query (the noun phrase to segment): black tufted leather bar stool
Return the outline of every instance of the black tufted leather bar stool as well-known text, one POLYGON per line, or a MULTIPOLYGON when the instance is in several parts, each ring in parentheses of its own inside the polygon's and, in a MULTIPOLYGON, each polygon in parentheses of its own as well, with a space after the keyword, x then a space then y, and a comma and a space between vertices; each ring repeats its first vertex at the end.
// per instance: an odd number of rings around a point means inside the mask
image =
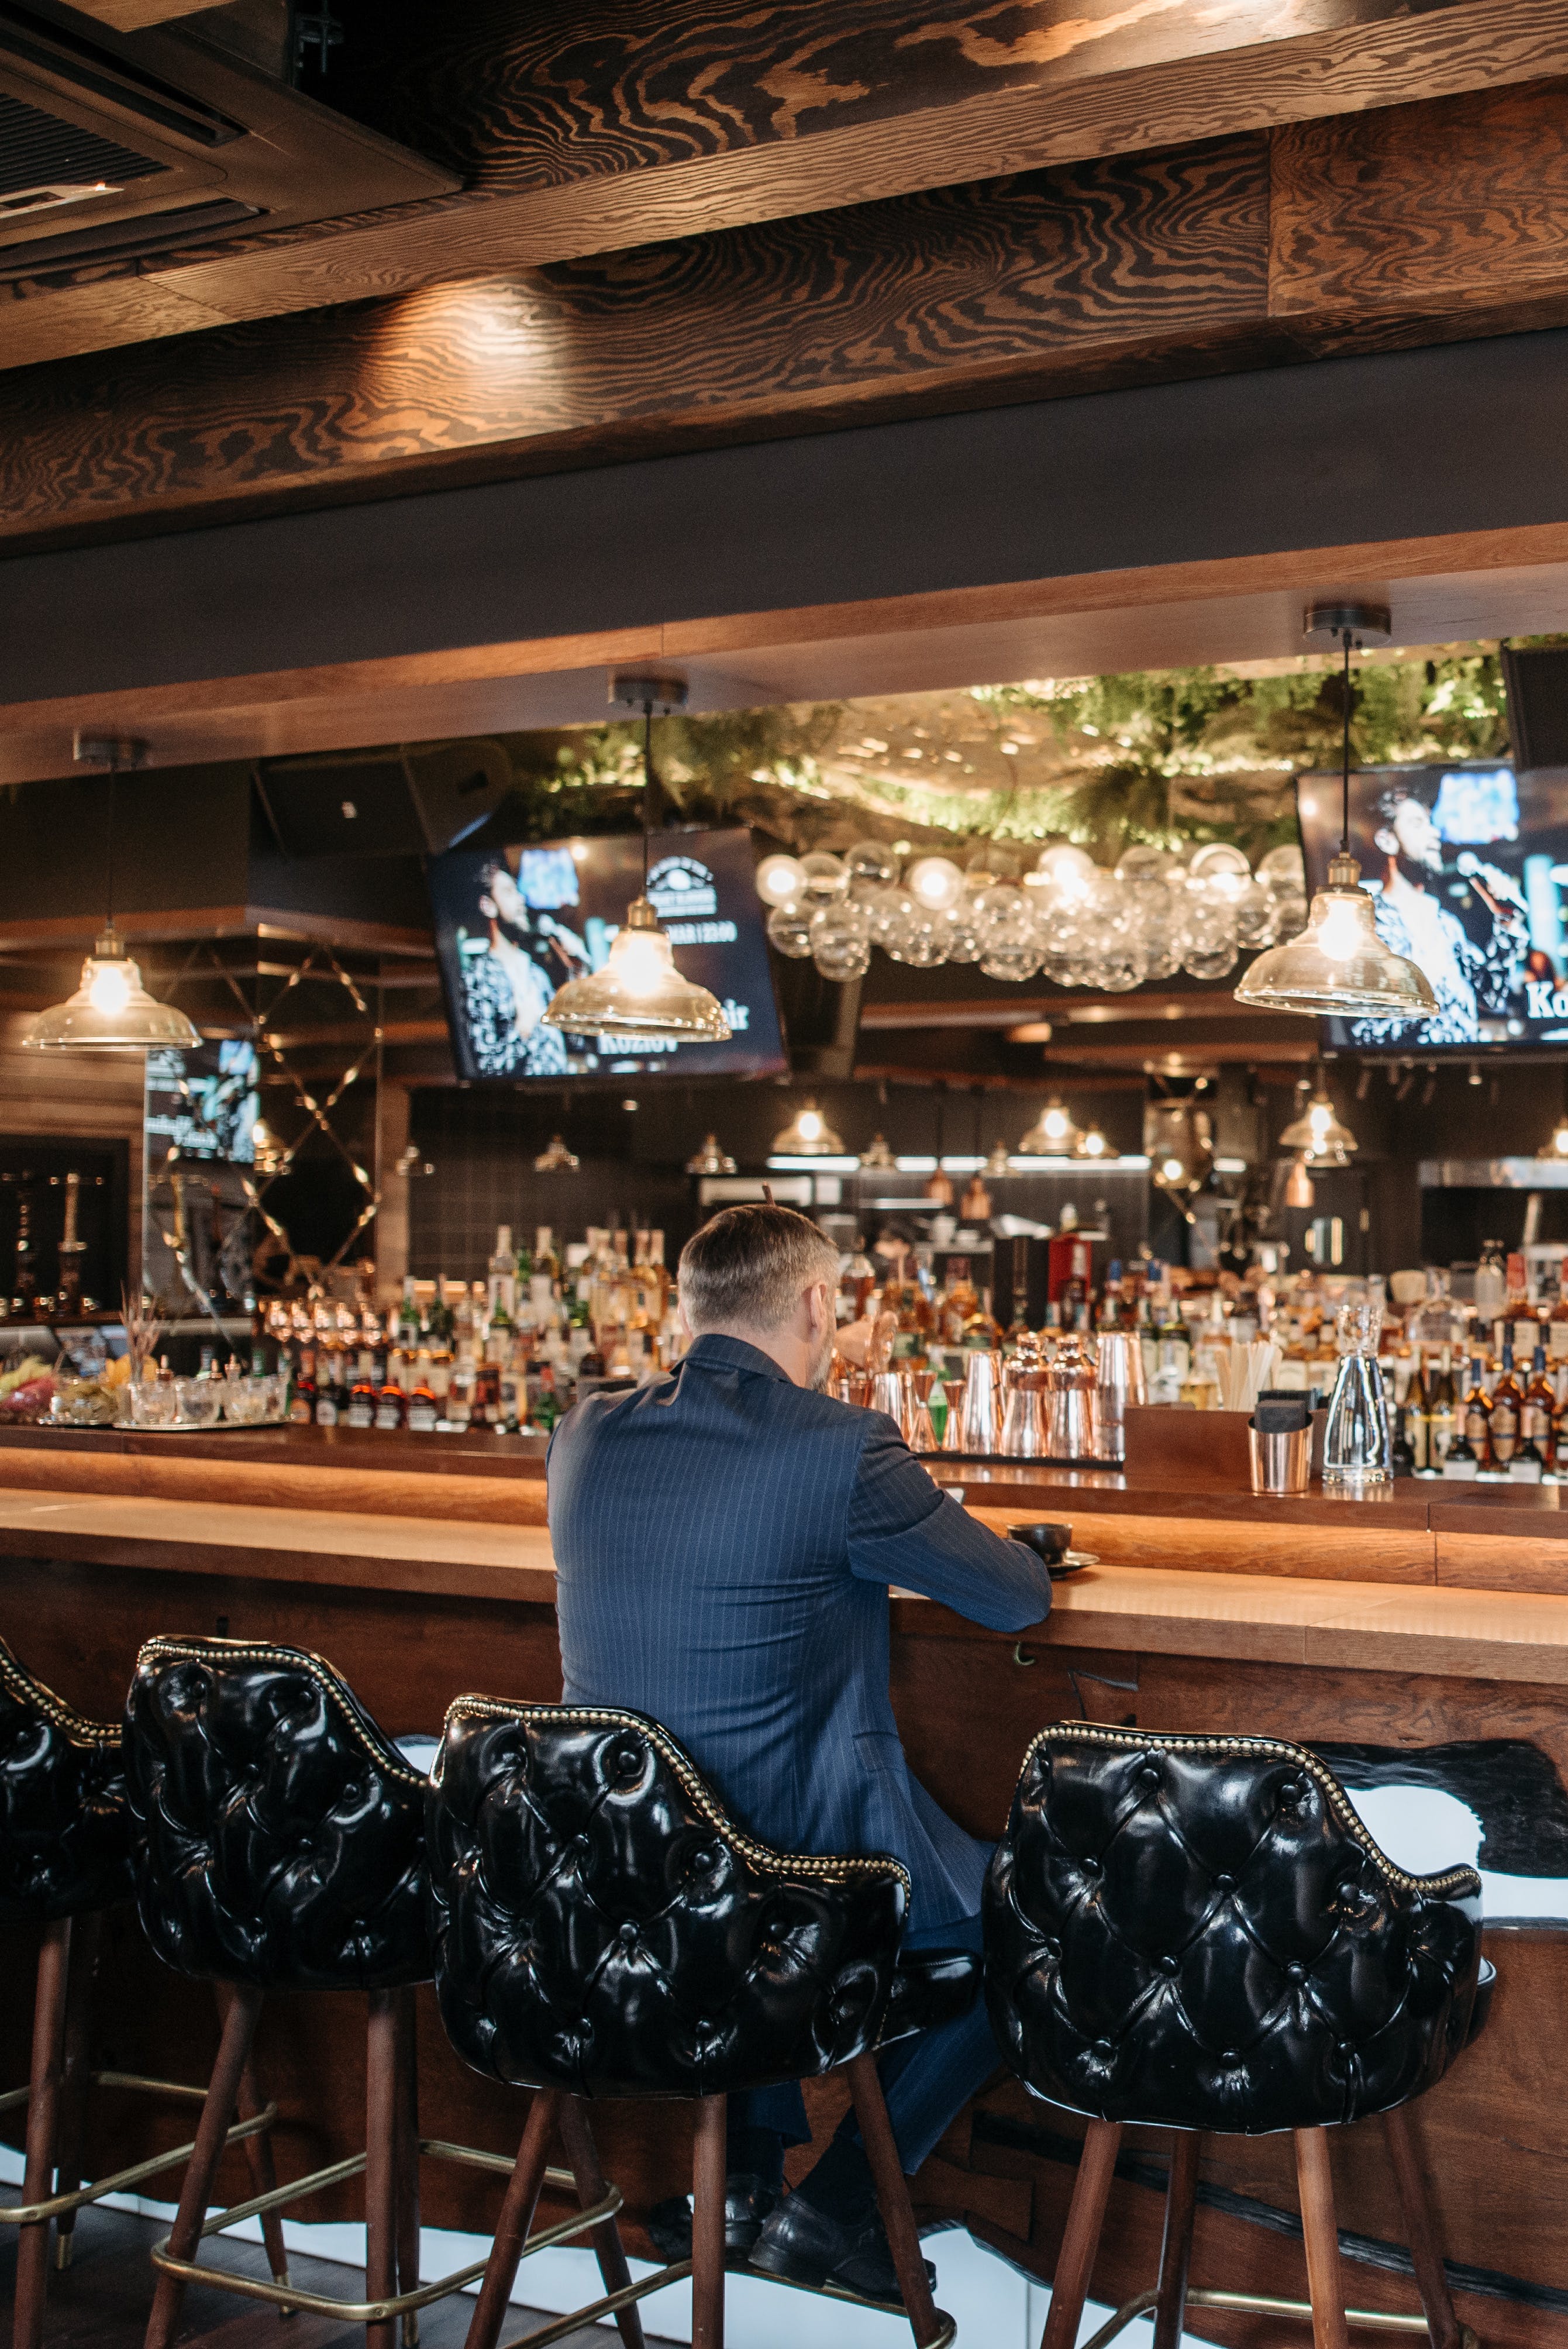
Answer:
MULTIPOLYGON (((201 2102, 201 2087, 88 2066, 90 2008, 104 1911, 130 1899, 133 1889, 130 1817, 127 1809, 119 1725, 92 1722, 66 1705, 0 1642, 0 1923, 43 1927, 36 1984, 30 2085, 0 2095, 0 2112, 27 2107, 23 2201, 0 2210, 0 2221, 20 2228, 12 2335, 13 2349, 37 2349, 44 2325, 50 2221, 56 2227, 56 2265, 69 2266, 77 2209, 187 2161, 193 2147, 185 2144, 84 2186, 81 2176, 88 2089, 96 2087, 201 2102)), ((245 2138, 258 2188, 273 2182, 263 2133, 276 2115, 259 2106, 248 2078, 241 2087, 242 2124, 229 2135, 245 2138)))
MULTIPOLYGON (((190 2279, 278 2305, 364 2322, 370 2349, 391 2349, 399 2318, 406 2344, 418 2340, 418 2310, 475 2280, 482 2260, 428 2285, 419 2283, 418 2160, 422 2153, 507 2175, 507 2158, 418 2137, 414 1986, 432 1977, 425 1842, 426 1777, 404 1760, 330 1665, 303 1650, 214 1639, 161 1639, 142 1647, 128 1702, 125 1745, 128 1797, 136 1826, 138 1897, 144 1927, 160 1955, 177 1971, 229 1985, 230 2006, 174 2227, 151 2255, 160 2274, 146 2339, 149 2349, 170 2349, 190 2279), (224 2134, 265 1996, 290 1990, 359 1992, 367 1999, 366 2151, 207 2218, 224 2134), (366 2298, 354 2302, 292 2286, 278 2255, 272 2283, 197 2264, 202 2237, 362 2173, 366 2176, 366 2298)), ((590 2231, 608 2291, 630 2280, 614 2217, 621 2199, 600 2177, 589 2145, 568 2140, 572 2172, 552 2171, 553 2185, 576 2189, 581 2210, 531 2240, 529 2250, 590 2231)))
POLYGON ((1371 2316, 1378 2328, 1429 2332, 1434 2349, 1475 2349, 1451 2307, 1439 2241, 1405 2106, 1437 2083, 1484 2021, 1492 1971, 1480 1958, 1480 1882, 1470 1868, 1413 1878, 1382 1854, 1329 1769, 1305 1748, 1270 1739, 1149 1733, 1069 1723, 1044 1729, 1026 1753, 1006 1837, 994 1856, 985 1893, 986 1992, 993 2026, 1012 2069, 1033 2093, 1089 2117, 1042 2348, 1073 2349, 1124 2125, 1174 2129, 1159 2287, 1125 2304, 1094 2338, 1099 2349, 1136 2315, 1155 2310, 1155 2349, 1178 2349, 1186 2305, 1311 2319, 1316 2349, 1345 2349, 1347 2322, 1367 2321, 1368 2312, 1346 2311, 1326 2130, 1379 2115, 1406 2222, 1423 2314, 1371 2316), (1294 2132, 1310 2302, 1187 2287, 1202 2132, 1253 2134, 1294 2132))
POLYGON ((468 1695, 450 1707, 431 1786, 429 1839, 438 1989, 444 2023, 456 2051, 478 2072, 536 2090, 466 2349, 495 2349, 552 2129, 583 2127, 580 2098, 696 2099, 692 2259, 665 2266, 627 2291, 528 2336, 531 2349, 676 2280, 693 2277, 693 2349, 723 2349, 725 2273, 726 2108, 727 2094, 846 2069, 917 2349, 946 2349, 955 2328, 934 2306, 875 2064, 877 2046, 965 2009, 976 1992, 975 1960, 946 1953, 898 1968, 908 1878, 892 1858, 780 1856, 739 1830, 677 1742, 652 1719, 626 1711, 507 1704, 468 1695))

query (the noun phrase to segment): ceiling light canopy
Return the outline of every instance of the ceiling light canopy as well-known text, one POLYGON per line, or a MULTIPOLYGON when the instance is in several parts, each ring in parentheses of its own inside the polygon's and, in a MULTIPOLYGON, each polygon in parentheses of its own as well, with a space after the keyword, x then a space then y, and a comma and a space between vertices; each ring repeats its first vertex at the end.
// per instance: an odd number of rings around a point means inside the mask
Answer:
POLYGON ((1297 937, 1259 955, 1234 992, 1237 1000, 1251 1007, 1313 1015, 1358 1016, 1407 1020, 1427 1017, 1439 1008, 1433 989, 1419 965, 1393 952, 1377 934, 1374 900, 1360 885, 1360 867, 1349 850, 1351 649, 1370 638, 1387 642, 1390 618, 1386 607, 1349 605, 1310 607, 1303 621, 1308 638, 1332 638, 1343 646, 1342 837, 1340 850, 1328 867, 1327 887, 1313 897, 1306 927, 1297 937))
POLYGON ((602 968, 566 981, 542 1015, 543 1024, 571 1034, 602 1037, 666 1036, 687 1041, 725 1042, 732 1033, 719 1001, 707 990, 684 978, 675 966, 672 947, 646 895, 649 842, 657 784, 652 756, 653 709, 683 707, 687 694, 684 681, 664 678, 618 677, 612 681, 611 698, 641 707, 644 718, 643 892, 630 904, 625 926, 616 934, 602 968))

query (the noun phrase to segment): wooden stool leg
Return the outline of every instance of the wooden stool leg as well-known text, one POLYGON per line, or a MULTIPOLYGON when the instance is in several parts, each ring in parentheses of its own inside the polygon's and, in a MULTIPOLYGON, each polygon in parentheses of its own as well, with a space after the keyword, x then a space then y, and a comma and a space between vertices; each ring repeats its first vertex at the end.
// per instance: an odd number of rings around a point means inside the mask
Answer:
POLYGON ((872 2174, 879 2209, 915 2342, 921 2349, 936 2337, 938 2324, 906 2178, 903 2171, 874 2057, 865 2054, 847 2065, 847 2075, 866 2157, 872 2174))
POLYGON ((1175 2132, 1168 2184, 1152 2349, 1181 2349, 1199 2178, 1201 2138, 1197 2132, 1175 2132))
MULTIPOLYGON (((415 1989, 409 1987, 397 1992, 398 2145, 397 2175, 397 2262, 399 2293, 417 2289, 419 2282, 420 2232, 419 2152, 417 2007, 415 1989)), ((418 2311, 409 2311, 401 2321, 404 2349, 417 2349, 418 2339, 418 2311)))
MULTIPOLYGON (((95 1989, 102 1942, 102 1916, 92 1911, 74 1921, 67 1987, 57 2159, 55 2190, 57 2194, 75 2193, 82 2185, 90 2064, 90 2033, 95 1989)), ((62 2271, 70 2266, 77 2211, 68 2209, 56 2220, 55 2267, 62 2271)))
POLYGON ((1320 2127, 1294 2132, 1301 2209, 1304 2228, 1315 2349, 1348 2349, 1344 2289, 1326 2129, 1320 2127))
MULTIPOLYGON (((259 2194, 273 2191, 277 2182, 270 2131, 242 2140, 242 2148, 251 2175, 253 2193, 259 2194)), ((285 2282, 289 2279, 281 2214, 275 2209, 263 2214, 261 2223, 272 2276, 275 2282, 285 2282)), ((240 2120, 252 2118, 264 2107, 256 2080, 253 2060, 248 2057, 240 2076, 235 2109, 240 2120)), ((213 1984, 221 2029, 226 2018, 227 2005, 222 1985, 213 1984)), ((280 2310, 280 2315, 293 2313, 280 2310)))
MULTIPOLYGON (((578 2099, 569 2096, 563 2099, 561 2115, 562 2133, 581 2207, 586 2209, 603 2199, 605 2184, 588 2117, 578 2099)), ((591 2234, 606 2294, 615 2292, 630 2282, 630 2273, 615 2218, 601 2220, 591 2234)), ((618 2312, 615 2321, 625 2349, 645 2349, 639 2307, 634 2302, 618 2312)))
MULTIPOLYGON (((366 2233, 366 2297, 372 2302, 396 2293, 398 2154, 400 2137, 397 1993, 387 1990, 369 1992, 366 2047, 366 2162, 365 2179, 366 2233)), ((366 2349, 396 2349, 397 2322, 389 2318, 366 2323, 366 2349)))
POLYGON ((1121 2126, 1093 2119, 1088 2125, 1067 2222, 1056 2264, 1042 2349, 1074 2349, 1090 2279, 1121 2137, 1121 2126))
POLYGON ((522 2251, 531 2223, 545 2168, 549 2142, 563 2098, 558 2091, 539 2091, 534 2096, 494 2237, 492 2250, 465 2342, 465 2349, 495 2349, 522 2251))
POLYGON ((697 2106, 694 2140, 693 2205, 692 2349, 723 2349, 725 2313, 725 2210, 727 2178, 727 2095, 717 2095, 702 2098, 697 2106))
POLYGON ((1419 2163, 1407 2108, 1398 2107, 1383 2115, 1384 2131, 1402 2208, 1413 2265, 1433 2349, 1459 2349, 1461 2331, 1449 2291, 1440 2242, 1431 2206, 1427 2181, 1419 2163))
MULTIPOLYGON (((30 2204, 50 2197, 57 2156, 72 1923, 67 1918, 46 1925, 37 1966, 26 2131, 23 2200, 30 2204)), ((14 2349, 37 2349, 42 2338, 48 2270, 49 2222, 38 2220, 19 2229, 12 2339, 14 2349)))
MULTIPOLYGON (((218 2054, 201 2114, 192 2155, 185 2171, 179 2208, 169 2241, 173 2256, 190 2261, 197 2249, 222 2158, 226 2133, 232 2123, 239 2085, 249 2056, 263 2003, 263 1992, 247 1985, 235 1988, 228 2008, 218 2054)), ((159 2272, 143 2349, 170 2349, 184 2296, 184 2281, 170 2272, 159 2272)))

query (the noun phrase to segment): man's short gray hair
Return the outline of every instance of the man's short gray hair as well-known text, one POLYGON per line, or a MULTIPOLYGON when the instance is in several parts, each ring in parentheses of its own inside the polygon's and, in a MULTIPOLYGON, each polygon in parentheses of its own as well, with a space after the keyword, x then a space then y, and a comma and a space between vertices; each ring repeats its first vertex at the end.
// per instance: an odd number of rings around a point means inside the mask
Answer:
POLYGON ((771 1332, 789 1320, 804 1290, 820 1279, 836 1288, 840 1261, 839 1251, 810 1218, 793 1210, 770 1205, 741 1205, 722 1210, 695 1234, 683 1249, 678 1265, 678 1295, 692 1333, 738 1327, 771 1332))

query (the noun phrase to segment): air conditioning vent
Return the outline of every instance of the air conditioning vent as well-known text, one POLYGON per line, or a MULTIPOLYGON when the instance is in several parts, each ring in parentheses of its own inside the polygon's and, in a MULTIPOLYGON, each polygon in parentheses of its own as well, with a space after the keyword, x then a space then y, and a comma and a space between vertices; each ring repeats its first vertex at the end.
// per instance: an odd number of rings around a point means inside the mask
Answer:
POLYGON ((257 216, 256 209, 225 199, 154 214, 108 222, 49 237, 36 237, 26 243, 5 244, 4 204, 0 202, 0 285, 23 280, 45 285, 54 274, 70 274, 95 263, 144 258, 170 252, 182 246, 226 237, 257 216))
POLYGON ((0 199, 30 191, 41 193, 52 185, 91 185, 102 182, 116 187, 163 171, 167 167, 157 160, 46 113, 0 90, 0 199))

